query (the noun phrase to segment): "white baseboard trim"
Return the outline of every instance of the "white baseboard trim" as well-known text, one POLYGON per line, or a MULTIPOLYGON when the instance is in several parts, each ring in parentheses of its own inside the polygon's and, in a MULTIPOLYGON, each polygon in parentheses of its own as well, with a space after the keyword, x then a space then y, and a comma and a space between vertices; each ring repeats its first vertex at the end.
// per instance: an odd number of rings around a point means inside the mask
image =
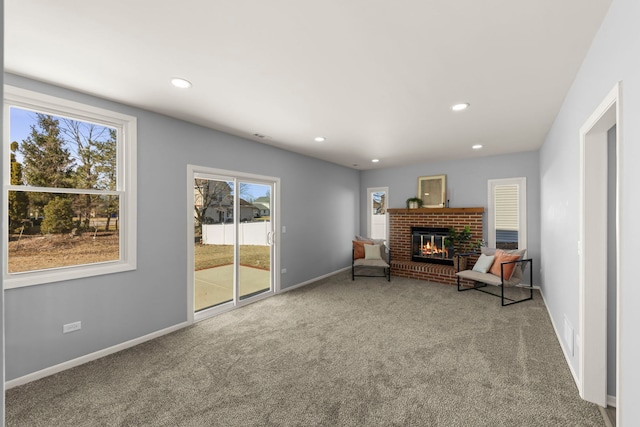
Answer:
POLYGON ((581 390, 581 383, 571 363, 571 360, 566 350, 562 339, 562 335, 560 335, 559 331, 550 312, 543 292, 540 289, 540 293, 542 297, 545 307, 546 308, 553 327, 555 333, 557 338, 566 360, 568 366, 578 390, 581 390))
POLYGON ((611 407, 616 407, 617 409, 617 397, 615 396, 607 395, 607 397, 606 401, 608 406, 611 407))
MULTIPOLYGON (((529 289, 531 287, 527 284, 519 284, 514 286, 521 288, 529 289)), ((539 285, 535 285, 531 286, 532 289, 541 291, 541 289, 539 285)))
POLYGON ((315 278, 306 281, 286 288, 280 290, 278 293, 281 293, 293 290, 309 284, 313 283, 317 281, 340 273, 351 269, 351 265, 347 267, 343 268, 315 278))
POLYGON ((5 390, 7 390, 66 370, 126 349, 170 333, 190 325, 189 321, 178 324, 119 344, 58 364, 35 372, 34 372, 12 380, 5 382, 5 390))

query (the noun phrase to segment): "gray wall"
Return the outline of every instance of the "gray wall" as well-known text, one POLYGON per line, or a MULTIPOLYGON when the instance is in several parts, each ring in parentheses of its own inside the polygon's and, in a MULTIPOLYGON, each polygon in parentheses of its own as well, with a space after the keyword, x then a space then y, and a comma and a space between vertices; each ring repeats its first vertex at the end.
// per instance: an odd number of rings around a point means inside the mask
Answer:
MULTIPOLYGON (((361 204, 363 208, 360 213, 361 234, 365 234, 367 225, 366 216, 366 188, 389 186, 389 208, 406 208, 406 198, 416 197, 418 176, 447 174, 447 191, 449 195, 450 207, 481 207, 488 208, 488 180, 518 177, 527 177, 527 206, 528 256, 534 259, 534 284, 538 285, 540 281, 539 267, 540 263, 540 220, 539 159, 538 152, 523 152, 521 153, 425 163, 402 167, 371 170, 361 172, 361 204)), ((487 216, 485 211, 484 222, 486 239, 487 216)))
MULTIPOLYGON (((632 426, 640 419, 640 390, 640 344, 637 328, 640 323, 640 287, 638 283, 637 261, 640 255, 637 239, 640 234, 640 193, 637 187, 640 182, 640 143, 640 57, 637 53, 640 45, 640 27, 637 22, 640 15, 640 3, 636 0, 613 0, 611 7, 577 75, 540 152, 541 204, 542 241, 552 240, 557 243, 545 250, 542 260, 543 288, 552 319, 556 325, 562 327, 565 314, 579 335, 579 297, 577 244, 579 237, 579 130, 618 81, 622 81, 621 112, 618 137, 621 180, 620 184, 621 200, 619 271, 620 328, 620 376, 618 385, 619 425, 632 426)), ((574 372, 579 373, 580 348, 576 347, 574 355, 570 362, 574 372)))
POLYGON ((281 240, 281 266, 287 268, 287 274, 282 276, 281 287, 285 288, 349 266, 351 253, 350 242, 358 230, 359 194, 359 175, 357 171, 246 140, 153 113, 103 100, 23 78, 6 74, 5 83, 129 114, 138 117, 138 248, 138 267, 135 271, 7 290, 5 294, 6 348, 6 376, 9 380, 187 321, 187 217, 186 172, 188 164, 281 177, 281 223, 288 228, 281 240), (82 331, 62 336, 61 326, 65 323, 82 320, 82 331))

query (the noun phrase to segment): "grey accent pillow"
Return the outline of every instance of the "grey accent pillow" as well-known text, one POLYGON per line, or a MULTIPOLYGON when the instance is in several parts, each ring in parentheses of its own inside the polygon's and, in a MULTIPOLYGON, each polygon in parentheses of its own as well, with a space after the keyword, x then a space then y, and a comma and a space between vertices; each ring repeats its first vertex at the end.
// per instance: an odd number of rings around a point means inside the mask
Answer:
POLYGON ((492 255, 485 255, 484 253, 480 255, 480 256, 471 270, 482 273, 487 273, 487 272, 491 267, 493 263, 495 257, 492 255))
MULTIPOLYGON (((518 255, 521 257, 519 258, 524 258, 526 254, 526 249, 518 250, 517 249, 511 250, 502 249, 504 253, 518 255)), ((481 253, 487 255, 495 255, 496 248, 481 247, 481 253)))
POLYGON ((356 235, 355 238, 355 240, 360 241, 372 241, 377 245, 384 245, 385 240, 383 239, 375 239, 358 235, 356 235))

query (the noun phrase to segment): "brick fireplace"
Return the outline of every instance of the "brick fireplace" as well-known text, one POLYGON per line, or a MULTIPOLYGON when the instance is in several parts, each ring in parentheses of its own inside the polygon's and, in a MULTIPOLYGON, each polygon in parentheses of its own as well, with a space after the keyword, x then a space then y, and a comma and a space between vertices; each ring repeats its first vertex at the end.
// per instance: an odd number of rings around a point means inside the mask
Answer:
POLYGON ((447 284, 456 284, 455 267, 448 265, 412 261, 411 227, 426 227, 453 228, 459 230, 466 226, 470 226, 472 236, 471 241, 481 240, 483 235, 483 221, 484 207, 474 207, 472 208, 431 208, 409 209, 388 209, 389 217, 389 245, 392 253, 391 268, 391 274, 395 276, 426 280, 447 284))

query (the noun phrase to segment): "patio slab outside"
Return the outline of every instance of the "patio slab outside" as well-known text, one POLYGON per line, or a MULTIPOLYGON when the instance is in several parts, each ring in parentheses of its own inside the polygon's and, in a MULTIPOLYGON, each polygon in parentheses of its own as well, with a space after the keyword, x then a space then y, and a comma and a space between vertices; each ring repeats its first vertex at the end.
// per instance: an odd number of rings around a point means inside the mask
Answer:
MULTIPOLYGON (((233 264, 201 270, 195 272, 195 309, 196 311, 216 305, 227 301, 231 301, 233 297, 233 264)), ((239 271, 239 289, 241 297, 247 295, 263 290, 268 290, 270 285, 270 271, 261 269, 244 266, 240 266, 239 271)))

